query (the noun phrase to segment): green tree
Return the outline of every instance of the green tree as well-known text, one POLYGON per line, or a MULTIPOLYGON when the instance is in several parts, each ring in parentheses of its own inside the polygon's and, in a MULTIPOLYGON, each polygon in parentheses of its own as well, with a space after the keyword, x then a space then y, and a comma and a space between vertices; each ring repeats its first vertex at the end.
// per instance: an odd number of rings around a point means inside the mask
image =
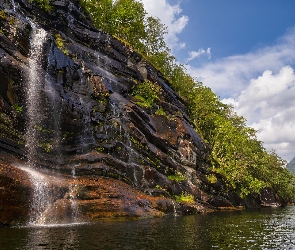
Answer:
POLYGON ((114 2, 113 11, 113 30, 111 34, 124 40, 131 44, 133 48, 139 51, 143 51, 143 45, 142 40, 146 39, 145 21, 145 17, 146 13, 142 3, 132 0, 118 0, 114 2))
POLYGON ((129 43, 135 49, 139 51, 143 51, 143 45, 142 40, 146 39, 145 21, 145 17, 146 13, 142 3, 134 0, 119 0, 115 1, 109 0, 81 0, 80 3, 87 11, 95 26, 99 29, 101 29, 112 35, 117 37, 129 43))
POLYGON ((113 19, 113 15, 112 11, 113 7, 113 1, 111 0, 80 0, 80 5, 85 8, 85 9, 88 13, 93 23, 97 28, 105 31, 111 34, 113 34, 113 29, 114 31, 113 24, 114 20, 113 19))
POLYGON ((164 36, 168 32, 166 26, 162 24, 158 18, 151 17, 147 17, 145 21, 145 26, 146 36, 144 42, 143 40, 145 47, 145 54, 146 56, 155 55, 159 53, 164 52, 170 51, 170 50, 165 41, 164 36))
MULTIPOLYGON (((82 6, 86 9, 97 28, 101 29, 118 38, 127 42, 140 53, 164 75, 170 82, 177 94, 181 96, 186 103, 190 117, 197 131, 211 148, 211 159, 212 171, 222 174, 228 188, 237 192, 240 196, 244 197, 251 193, 258 194, 262 187, 270 187, 286 201, 294 200, 295 184, 294 176, 284 168, 285 162, 273 152, 267 152, 261 142, 257 139, 255 130, 246 126, 246 120, 242 117, 237 115, 232 107, 221 102, 219 98, 210 88, 206 87, 188 74, 184 65, 178 63, 165 41, 164 36, 167 32, 167 27, 161 23, 158 18, 147 17, 142 2, 134 0, 80 0, 82 6)), ((145 82, 134 86, 133 94, 141 104, 150 108, 157 99, 159 88, 150 82, 145 82)))

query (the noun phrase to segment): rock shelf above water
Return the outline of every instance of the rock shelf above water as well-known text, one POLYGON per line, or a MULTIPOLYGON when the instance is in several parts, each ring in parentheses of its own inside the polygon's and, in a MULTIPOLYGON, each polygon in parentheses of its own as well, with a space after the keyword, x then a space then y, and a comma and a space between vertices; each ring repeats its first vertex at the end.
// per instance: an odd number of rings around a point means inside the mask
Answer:
MULTIPOLYGON (((100 219, 137 218, 209 211, 225 206, 231 210, 249 204, 226 190, 220 178, 214 185, 207 179, 209 147, 195 131, 186 111, 185 103, 173 90, 163 75, 131 48, 102 31, 96 30, 84 12, 75 3, 67 0, 51 2, 53 10, 49 13, 41 9, 35 3, 24 0, 0 0, 0 77, 1 81, 0 90, 0 202, 0 224, 5 225, 27 223, 34 212, 32 208, 37 193, 28 173, 16 166, 26 165, 48 177, 48 205, 42 212, 43 223, 51 223, 81 221, 91 221, 100 219), (32 80, 32 35, 33 30, 43 30, 46 34, 34 70, 39 83, 37 110, 30 111, 27 92, 32 80), (155 100, 150 106, 143 105, 133 92, 136 87, 144 84, 153 84, 159 91, 155 100), (175 198, 182 196, 192 197, 192 202, 176 202, 175 198), (52 181, 52 176, 61 181, 52 181), (33 137, 26 136, 30 132, 33 137), (38 119, 31 117, 37 115, 38 119)), ((253 201, 252 205, 260 202, 253 201)))

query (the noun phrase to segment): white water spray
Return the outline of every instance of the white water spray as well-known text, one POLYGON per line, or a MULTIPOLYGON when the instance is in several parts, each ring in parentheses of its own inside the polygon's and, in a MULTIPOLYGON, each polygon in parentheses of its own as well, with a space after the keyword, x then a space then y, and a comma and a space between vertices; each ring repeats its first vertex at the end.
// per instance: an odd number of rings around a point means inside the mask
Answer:
MULTIPOLYGON (((72 219, 72 223, 77 223, 78 221, 78 205, 76 200, 78 191, 78 187, 76 183, 75 182, 71 184, 70 183, 69 190, 69 199, 71 204, 72 216, 71 214, 72 219)), ((71 170, 72 178, 75 179, 76 179, 75 172, 75 167, 77 166, 72 166, 72 172, 71 170)))
POLYGON ((31 209, 31 216, 29 221, 29 225, 43 224, 42 218, 42 214, 46 209, 50 203, 50 198, 47 180, 47 177, 41 173, 29 167, 19 166, 19 168, 27 173, 28 173, 30 180, 34 187, 33 200, 32 198, 31 209))
POLYGON ((26 90, 27 91, 26 96, 28 119, 26 126, 25 144, 27 151, 28 163, 33 166, 34 166, 36 162, 38 142, 37 134, 38 132, 37 128, 40 127, 42 119, 41 114, 40 106, 41 98, 40 94, 42 89, 43 83, 42 71, 41 64, 42 66, 43 45, 46 40, 47 33, 44 29, 38 28, 31 22, 32 30, 30 42, 31 50, 30 48, 29 67, 29 75, 28 84, 26 90))

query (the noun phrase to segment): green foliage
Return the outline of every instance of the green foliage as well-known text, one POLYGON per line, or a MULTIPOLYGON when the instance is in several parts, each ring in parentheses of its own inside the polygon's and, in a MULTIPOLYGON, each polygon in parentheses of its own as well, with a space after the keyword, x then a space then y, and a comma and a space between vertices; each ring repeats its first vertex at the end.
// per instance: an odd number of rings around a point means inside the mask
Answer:
POLYGON ((133 87, 132 94, 136 99, 138 99, 137 103, 142 106, 145 107, 149 108, 153 106, 154 105, 156 100, 157 100, 160 93, 161 88, 158 86, 147 80, 142 83, 138 83, 133 87))
POLYGON ((156 115, 165 116, 166 118, 167 115, 165 111, 164 112, 163 108, 159 108, 155 113, 156 115))
POLYGON ((171 119, 169 116, 161 106, 158 110, 157 108, 157 111, 155 113, 156 115, 163 116, 168 120, 172 120, 171 119))
POLYGON ((144 54, 148 56, 161 52, 169 51, 169 49, 165 42, 163 34, 167 34, 167 27, 162 24, 158 18, 151 17, 147 17, 145 23, 145 29, 146 33, 145 40, 143 41, 145 49, 145 53, 144 54))
POLYGON ((133 144, 133 145, 142 151, 144 150, 148 150, 148 147, 147 146, 142 144, 138 139, 132 136, 130 136, 130 140, 133 144))
POLYGON ((208 88, 198 82, 193 89, 189 102, 190 115, 196 126, 197 130, 211 147, 212 150, 211 157, 212 166, 214 171, 223 175, 228 188, 235 190, 242 198, 251 193, 259 193, 263 187, 271 187, 278 194, 287 201, 294 200, 295 184, 294 177, 284 168, 285 162, 273 152, 269 153, 264 149, 261 142, 257 140, 255 130, 246 126, 246 122, 244 118, 237 115, 231 107, 222 103, 216 95, 208 88))
MULTIPOLYGON (((190 117, 195 126, 196 130, 209 145, 212 150, 210 157, 213 172, 221 174, 228 188, 235 191, 243 198, 251 193, 259 193, 262 187, 270 187, 286 201, 294 200, 295 184, 294 176, 284 168, 285 162, 273 152, 267 152, 263 147, 261 142, 257 140, 255 130, 246 126, 246 122, 244 118, 236 114, 231 106, 223 104, 213 92, 188 74, 184 66, 178 63, 165 42, 164 36, 167 32, 167 27, 159 22, 159 18, 147 17, 142 2, 135 0, 80 0, 81 4, 89 14, 96 27, 105 31, 130 45, 141 54, 160 71, 170 82, 175 92, 183 98, 187 105, 190 117)), ((132 95, 138 100, 138 104, 149 108, 156 104, 161 90, 158 86, 148 81, 134 85, 132 95)), ((161 108, 156 111, 156 115, 165 115, 161 108)), ((176 198, 182 201, 186 196, 182 195, 176 198)), ((209 181, 216 181, 213 177, 208 176, 209 181)), ((57 41, 63 49, 63 41, 57 41)))
POLYGON ((22 106, 17 105, 19 104, 14 104, 13 107, 17 112, 22 113, 23 109, 22 106))
POLYGON ((174 196, 176 201, 182 203, 182 202, 193 203, 195 202, 194 197, 193 195, 187 195, 183 193, 180 195, 176 195, 174 196))
POLYGON ((213 184, 217 182, 218 181, 216 175, 212 174, 207 174, 209 175, 206 175, 208 181, 213 184))
POLYGON ((115 1, 111 0, 80 0, 80 4, 84 7, 89 14, 91 19, 98 29, 101 29, 112 35, 117 37, 130 43, 133 48, 141 52, 144 48, 142 41, 146 37, 145 24, 145 17, 146 13, 142 3, 138 1, 130 0, 119 0, 115 1))
POLYGON ((53 145, 49 143, 43 142, 44 143, 41 142, 37 144, 39 145, 38 146, 44 150, 44 151, 48 153, 51 152, 51 151, 53 147, 53 145))
POLYGON ((34 2, 36 3, 43 9, 47 12, 50 12, 52 10, 52 6, 49 0, 30 0, 30 2, 34 2))
POLYGON ((55 42, 57 46, 65 55, 69 55, 69 53, 67 49, 65 47, 65 41, 60 34, 56 34, 55 38, 55 42))
MULTIPOLYGON (((0 20, 3 19, 9 22, 7 23, 10 25, 11 25, 15 24, 17 21, 17 19, 13 16, 9 14, 8 14, 3 10, 1 10, 0 13, 0 20)), ((1 30, 1 33, 3 33, 3 30, 1 30)))
POLYGON ((4 10, 1 10, 0 13, 0 18, 4 19, 8 19, 7 18, 6 14, 4 10))
POLYGON ((34 128, 38 130, 43 133, 51 133, 51 134, 56 132, 53 130, 49 130, 45 129, 38 125, 34 125, 34 128))
POLYGON ((173 181, 180 182, 186 180, 185 176, 181 173, 179 172, 174 175, 170 175, 167 177, 168 179, 173 181))
POLYGON ((103 153, 107 152, 106 151, 105 147, 101 146, 99 147, 97 147, 95 148, 97 152, 103 153))

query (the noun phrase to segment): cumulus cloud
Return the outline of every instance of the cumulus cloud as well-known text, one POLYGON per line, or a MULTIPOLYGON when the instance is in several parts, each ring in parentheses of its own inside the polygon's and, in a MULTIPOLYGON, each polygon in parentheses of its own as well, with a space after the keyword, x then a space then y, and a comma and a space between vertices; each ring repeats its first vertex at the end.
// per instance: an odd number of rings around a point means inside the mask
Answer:
MULTIPOLYGON (((247 125, 252 127, 257 130, 258 139, 264 142, 264 146, 268 150, 274 149, 283 159, 290 160, 295 156, 295 76, 293 68, 295 67, 295 27, 289 29, 285 35, 278 40, 271 46, 265 47, 249 53, 240 55, 235 55, 209 62, 197 68, 192 66, 193 59, 205 56, 211 59, 211 49, 200 49, 197 51, 190 51, 186 60, 188 73, 212 89, 215 93, 221 97, 223 102, 233 105, 238 114, 244 116, 247 120, 247 125)), ((185 48, 185 43, 179 41, 178 35, 181 33, 188 22, 188 17, 181 15, 181 9, 179 4, 174 5, 170 5, 167 0, 142 0, 146 10, 149 15, 158 17, 168 28, 168 33, 165 39, 172 49, 181 48, 185 48)))
POLYGON ((247 119, 247 125, 257 130, 258 139, 264 142, 264 147, 268 150, 274 149, 283 159, 290 160, 295 156, 295 75, 294 71, 295 63, 295 27, 288 30, 286 34, 273 45, 242 55, 236 55, 206 64, 201 68, 195 68, 189 65, 187 66, 189 73, 210 88, 221 97, 223 102, 229 104, 233 105, 237 113, 247 119))
POLYGON ((181 14, 182 11, 179 4, 174 5, 170 5, 167 0, 141 0, 144 5, 145 9, 150 16, 158 17, 164 25, 165 24, 168 28, 168 34, 165 35, 166 42, 169 44, 172 49, 185 48, 185 43, 179 41, 178 35, 182 32, 184 28, 187 24, 190 19, 186 16, 181 14))
POLYGON ((187 67, 188 71, 192 76, 196 77, 215 92, 223 98, 236 97, 249 85, 249 81, 254 77, 257 77, 267 70, 274 72, 278 72, 283 67, 287 65, 291 65, 295 63, 295 27, 289 30, 285 36, 278 40, 276 44, 247 54, 239 55, 235 55, 205 64, 200 68, 195 68, 189 64, 187 67))
POLYGON ((252 127, 258 131, 257 135, 259 139, 264 142, 264 145, 268 150, 275 149, 278 154, 287 160, 291 160, 295 155, 295 118, 294 114, 295 110, 295 76, 293 68, 290 66, 283 66, 277 74, 273 74, 273 72, 269 70, 264 71, 261 76, 251 79, 249 84, 246 89, 242 91, 240 95, 236 99, 230 98, 222 100, 226 103, 233 105, 238 114, 246 117, 248 121, 248 125, 252 127))
POLYGON ((194 60, 194 59, 199 57, 203 55, 207 56, 209 60, 211 57, 211 48, 207 48, 207 50, 205 50, 202 48, 197 51, 190 51, 188 52, 189 56, 190 57, 186 59, 187 64, 190 61, 194 60))

